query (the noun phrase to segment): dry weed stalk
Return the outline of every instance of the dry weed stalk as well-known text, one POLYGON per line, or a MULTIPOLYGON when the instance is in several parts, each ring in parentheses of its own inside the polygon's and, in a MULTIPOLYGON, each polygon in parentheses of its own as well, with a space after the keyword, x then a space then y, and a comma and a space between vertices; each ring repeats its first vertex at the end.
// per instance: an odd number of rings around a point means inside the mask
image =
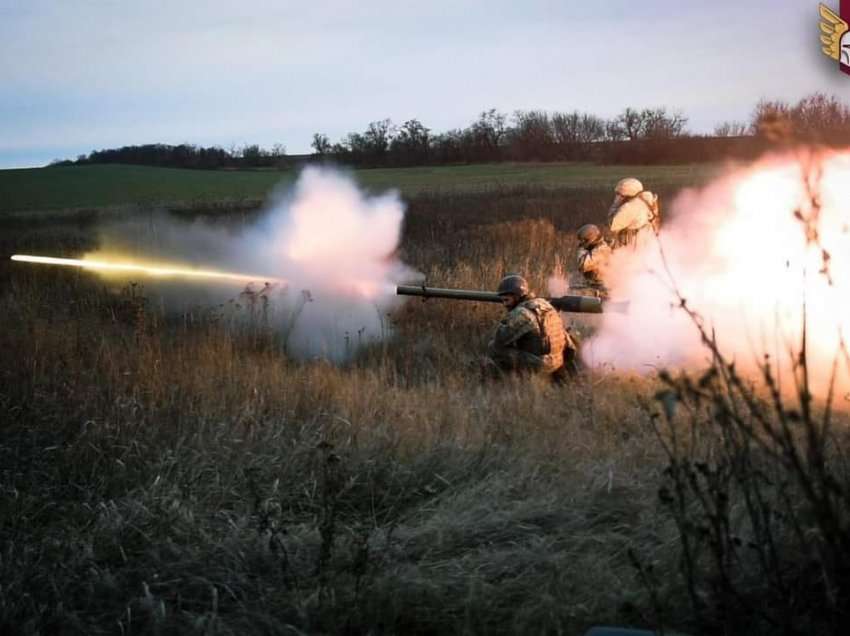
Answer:
MULTIPOLYGON (((739 633, 844 634, 850 626, 850 477, 840 457, 848 432, 832 427, 835 411, 834 389, 840 363, 849 359, 843 338, 832 365, 830 387, 824 404, 816 405, 811 392, 805 298, 800 342, 789 353, 794 388, 790 398, 780 387, 777 364, 766 354, 759 365, 759 381, 748 380, 722 350, 716 335, 673 285, 681 309, 689 316, 712 360, 702 375, 660 373, 665 388, 654 396, 662 409, 651 412, 656 434, 668 460, 658 498, 679 529, 680 569, 697 627, 708 632, 739 633)), ((795 213, 808 244, 822 250, 823 269, 817 274, 831 280, 828 253, 819 245, 817 172, 811 165, 807 173, 808 205, 795 213)))

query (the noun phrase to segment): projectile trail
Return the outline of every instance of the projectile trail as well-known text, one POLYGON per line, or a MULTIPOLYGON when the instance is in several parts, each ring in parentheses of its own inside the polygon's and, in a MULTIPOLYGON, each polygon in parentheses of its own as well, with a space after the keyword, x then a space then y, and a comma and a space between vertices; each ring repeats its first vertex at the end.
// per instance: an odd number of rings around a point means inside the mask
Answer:
POLYGON ((62 266, 68 266, 97 271, 105 271, 135 273, 161 277, 170 277, 199 278, 229 280, 244 282, 251 282, 264 281, 282 283, 286 281, 272 277, 239 273, 166 266, 145 265, 136 263, 114 262, 99 260, 87 260, 16 254, 10 257, 13 261, 62 266))

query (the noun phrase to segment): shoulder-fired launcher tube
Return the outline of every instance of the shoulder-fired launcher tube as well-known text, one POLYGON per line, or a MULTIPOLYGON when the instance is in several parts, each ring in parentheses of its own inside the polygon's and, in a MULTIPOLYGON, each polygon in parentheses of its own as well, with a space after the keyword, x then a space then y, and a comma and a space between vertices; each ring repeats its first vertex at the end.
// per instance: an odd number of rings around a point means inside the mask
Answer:
MULTIPOLYGON (((397 294, 430 298, 439 298, 483 302, 500 303, 501 299, 497 293, 484 291, 438 288, 413 285, 397 285, 397 294)), ((628 302, 603 301, 595 297, 575 295, 567 295, 562 297, 546 298, 558 311, 576 313, 600 313, 612 311, 622 313, 627 312, 628 302)))

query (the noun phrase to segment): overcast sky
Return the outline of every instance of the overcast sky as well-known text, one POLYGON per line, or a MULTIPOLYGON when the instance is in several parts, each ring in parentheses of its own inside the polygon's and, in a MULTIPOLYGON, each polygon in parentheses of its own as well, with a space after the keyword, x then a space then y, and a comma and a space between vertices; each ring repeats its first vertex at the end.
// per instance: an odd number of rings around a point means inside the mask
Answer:
MULTIPOLYGON (((817 0, 597 0, 431 0, 413 3, 395 1, 178 0, 0 0, 0 167, 33 166, 102 148, 155 142, 230 145, 284 143, 290 153, 308 152, 312 132, 324 132, 333 140, 387 116, 397 123, 416 117, 436 132, 469 124, 483 108, 581 110, 609 117, 628 107, 664 106, 684 111, 694 132, 710 132, 716 123, 729 119, 745 120, 760 97, 794 100, 812 91, 825 91, 850 102, 850 78, 820 52, 817 0)), ((837 10, 839 0, 826 0, 837 10)))

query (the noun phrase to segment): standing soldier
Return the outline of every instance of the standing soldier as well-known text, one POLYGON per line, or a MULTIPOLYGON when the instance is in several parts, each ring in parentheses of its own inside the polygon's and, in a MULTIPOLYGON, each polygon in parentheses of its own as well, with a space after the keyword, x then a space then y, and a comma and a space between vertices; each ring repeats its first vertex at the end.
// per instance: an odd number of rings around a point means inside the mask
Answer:
POLYGON ((611 231, 615 240, 615 247, 641 244, 659 231, 661 222, 659 201, 657 196, 651 192, 645 191, 641 182, 635 178, 629 177, 619 181, 616 186, 614 200, 609 210, 608 219, 611 231))
POLYGON ((500 322, 488 347, 489 362, 503 371, 516 371, 541 374, 560 379, 564 374, 565 357, 568 365, 575 364, 575 348, 557 310, 545 299, 536 297, 529 289, 527 281, 520 275, 506 275, 500 282, 497 291, 508 313, 500 322))
POLYGON ((582 284, 578 289, 589 291, 591 295, 602 298, 607 298, 609 292, 606 277, 612 252, 611 248, 605 240, 599 227, 593 224, 587 224, 578 229, 577 236, 579 247, 577 254, 577 267, 583 278, 582 284))

